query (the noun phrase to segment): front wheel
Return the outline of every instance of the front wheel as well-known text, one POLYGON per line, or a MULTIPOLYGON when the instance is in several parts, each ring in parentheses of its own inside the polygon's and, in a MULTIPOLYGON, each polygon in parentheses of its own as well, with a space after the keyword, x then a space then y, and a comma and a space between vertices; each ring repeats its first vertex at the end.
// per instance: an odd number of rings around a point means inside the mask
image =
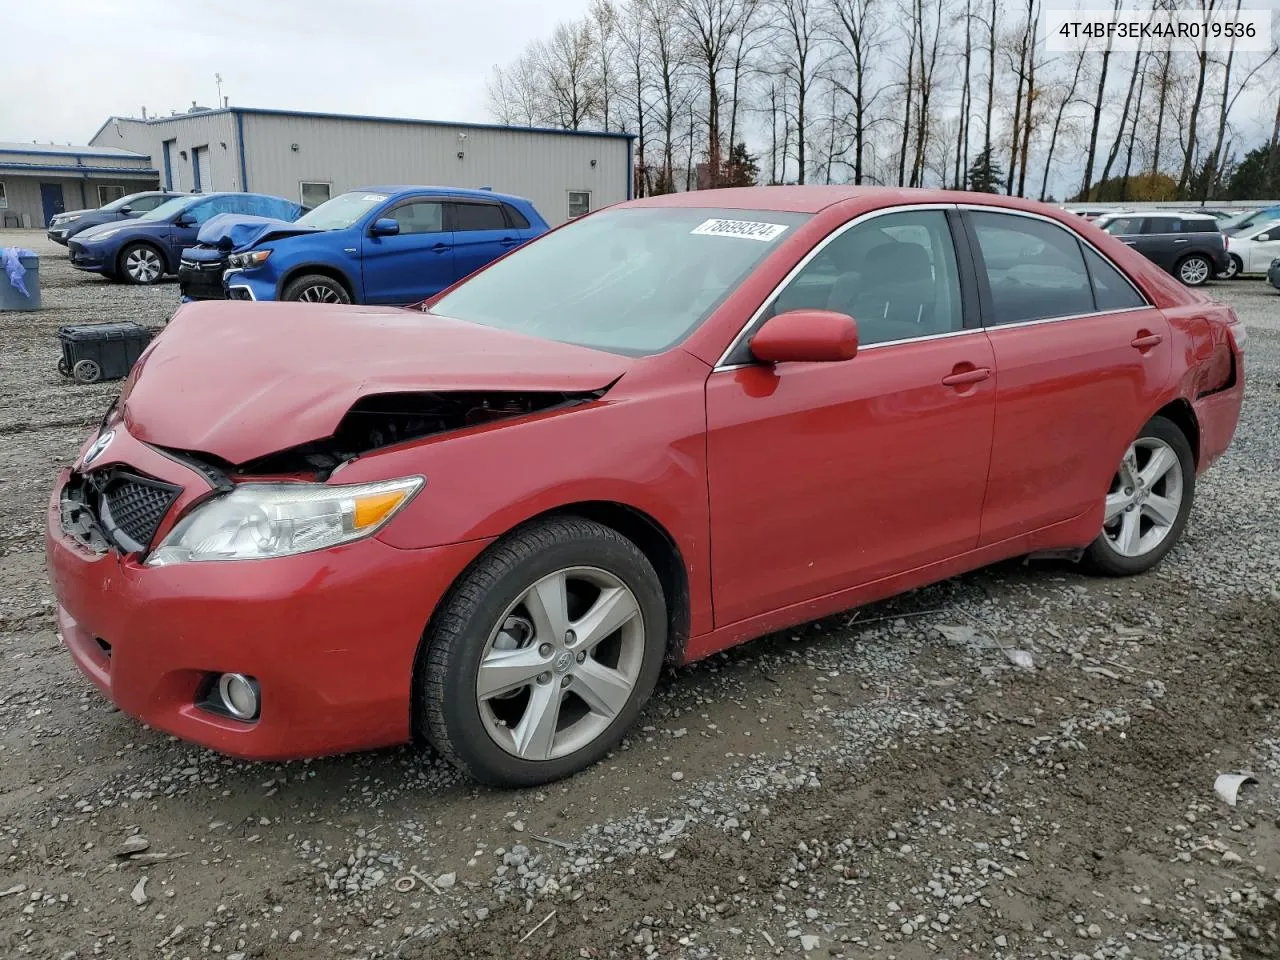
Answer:
POLYGON ((1179 262, 1176 273, 1179 280, 1187 286, 1200 286, 1206 283, 1213 275, 1213 267, 1209 260, 1205 257, 1194 253, 1179 262))
POLYGON ((290 282, 283 291, 281 299, 287 301, 295 301, 331 304, 351 304, 351 299, 344 287, 332 278, 322 275, 305 275, 290 282))
POLYGON ((129 283, 141 285, 152 285, 164 276, 165 270, 163 258, 159 251, 148 244, 136 243, 125 248, 120 254, 120 271, 129 283))
POLYGON ((1218 275, 1219 279, 1229 280, 1237 277, 1243 270, 1243 264, 1241 259, 1232 253, 1228 258, 1228 266, 1218 275))
POLYGON ((577 517, 559 517, 529 524, 490 547, 452 589, 431 621, 418 664, 417 703, 428 740, 444 756, 477 780, 500 787, 534 786, 565 777, 598 761, 618 742, 637 717, 656 684, 665 650, 667 614, 661 586, 653 567, 636 545, 609 527, 577 517))
POLYGON ((1182 534, 1193 502, 1195 479, 1195 463, 1190 444, 1180 428, 1167 418, 1155 417, 1147 424, 1125 453, 1106 496, 1103 530, 1086 552, 1086 559, 1099 572, 1113 576, 1129 576, 1149 571, 1171 550, 1182 534))

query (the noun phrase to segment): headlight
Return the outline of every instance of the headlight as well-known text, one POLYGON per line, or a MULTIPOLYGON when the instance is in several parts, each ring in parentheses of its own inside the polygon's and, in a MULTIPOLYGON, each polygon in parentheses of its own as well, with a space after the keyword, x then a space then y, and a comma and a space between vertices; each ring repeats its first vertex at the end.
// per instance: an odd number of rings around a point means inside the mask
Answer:
POLYGON ((273 252, 269 249, 263 249, 240 254, 233 254, 228 259, 229 265, 233 267, 246 268, 253 268, 264 264, 273 252))
POLYGON ((81 235, 82 242, 95 242, 107 239, 122 231, 123 227, 117 227, 94 231, 87 236, 81 235))
POLYGON ((190 562, 275 558, 319 550, 358 540, 373 534, 414 497, 425 481, 420 476, 389 481, 355 485, 331 485, 307 483, 267 483, 239 485, 234 491, 203 504, 178 523, 146 561, 146 566, 162 566, 190 562))
POLYGON ((59 226, 64 226, 79 220, 82 215, 75 215, 65 214, 63 215, 55 215, 50 222, 50 227, 59 226))

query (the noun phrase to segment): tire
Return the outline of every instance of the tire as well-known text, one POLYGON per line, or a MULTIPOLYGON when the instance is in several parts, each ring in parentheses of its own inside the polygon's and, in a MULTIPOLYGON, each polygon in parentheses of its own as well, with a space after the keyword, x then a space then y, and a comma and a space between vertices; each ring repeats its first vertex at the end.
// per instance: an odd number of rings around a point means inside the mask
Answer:
POLYGON ((1179 261, 1175 269, 1175 276, 1185 285, 1194 287, 1203 285, 1214 276, 1213 266, 1207 257, 1199 254, 1192 254, 1179 261))
POLYGON ((1130 576, 1143 573, 1155 567, 1180 539, 1193 503, 1196 478, 1194 456, 1187 438, 1179 427, 1165 417, 1155 417, 1146 425, 1126 452, 1107 495, 1103 530, 1086 551, 1085 559, 1096 572, 1110 576, 1130 576), (1162 465, 1165 471, 1155 476, 1162 465))
POLYGON ((419 727, 437 751, 474 779, 497 787, 525 787, 551 782, 589 767, 615 746, 636 719, 655 686, 666 650, 667 614, 662 588, 652 565, 636 545, 611 528, 582 518, 564 516, 534 522, 516 530, 489 548, 454 584, 431 620, 416 667, 415 695, 419 727), (633 610, 606 634, 583 626, 593 614, 633 610), (536 613, 557 608, 554 600, 536 608, 525 604, 526 598, 542 599, 565 598, 560 615, 536 613), (561 636, 551 627, 557 622, 575 628, 561 636), (531 722, 536 717, 550 717, 549 724, 531 722), (517 658, 501 664, 503 653, 517 658), (481 692, 482 680, 493 692, 481 692))
POLYGON ((95 361, 88 358, 77 361, 72 369, 72 377, 79 384, 89 384, 98 382, 102 376, 101 366, 95 361))
POLYGON ((60 374, 65 377, 69 377, 73 374, 71 368, 65 358, 60 358, 57 362, 57 369, 60 374))
POLYGON ((291 281, 284 289, 281 299, 285 301, 294 301, 337 304, 351 304, 351 298, 342 284, 330 277, 318 274, 302 275, 291 281))
POLYGON ((164 277, 166 269, 163 253, 149 243, 133 243, 123 249, 118 258, 118 274, 125 282, 136 285, 152 285, 164 277))
POLYGON ((1237 278, 1243 271, 1243 264, 1240 258, 1233 254, 1229 254, 1229 263, 1227 269, 1218 275, 1218 279, 1229 280, 1237 278))

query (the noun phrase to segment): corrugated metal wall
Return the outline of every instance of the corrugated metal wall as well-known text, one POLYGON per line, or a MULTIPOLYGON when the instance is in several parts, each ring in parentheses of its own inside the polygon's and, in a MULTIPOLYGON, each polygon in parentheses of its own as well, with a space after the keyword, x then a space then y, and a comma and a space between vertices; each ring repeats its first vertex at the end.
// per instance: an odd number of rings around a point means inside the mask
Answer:
POLYGON ((164 141, 171 140, 172 188, 181 191, 192 190, 192 150, 208 145, 208 155, 201 151, 201 176, 203 192, 247 189, 241 178, 239 133, 243 126, 248 190, 300 200, 303 181, 330 183, 332 196, 365 185, 419 184, 491 188, 529 198, 552 226, 568 220, 568 192, 589 191, 592 209, 626 200, 631 174, 627 139, 513 129, 453 126, 374 119, 230 110, 143 121, 124 119, 109 121, 92 141, 95 146, 115 146, 148 155, 164 183, 164 141))
POLYGON ((552 226, 568 220, 568 191, 586 190, 592 193, 592 209, 626 199, 630 174, 626 139, 499 129, 483 129, 367 120, 245 113, 244 123, 249 189, 299 200, 301 181, 331 182, 333 195, 365 185, 423 184, 466 187, 487 187, 529 198, 552 226))
POLYGON ((235 114, 227 111, 210 111, 206 113, 163 118, 163 122, 146 122, 128 119, 110 120, 92 140, 92 145, 118 147, 149 156, 153 167, 160 171, 161 185, 165 180, 164 141, 174 141, 171 148, 172 189, 186 193, 194 188, 193 150, 208 146, 207 154, 202 148, 200 155, 202 192, 242 190, 235 114))
POLYGON ((95 209, 100 206, 97 189, 99 184, 117 186, 127 194, 155 188, 155 181, 138 178, 116 178, 108 176, 92 176, 88 179, 63 177, 56 174, 17 174, 13 171, 0 169, 0 182, 4 182, 8 208, 0 210, 0 215, 28 215, 32 227, 46 226, 41 193, 41 184, 59 184, 62 188, 64 210, 95 209))

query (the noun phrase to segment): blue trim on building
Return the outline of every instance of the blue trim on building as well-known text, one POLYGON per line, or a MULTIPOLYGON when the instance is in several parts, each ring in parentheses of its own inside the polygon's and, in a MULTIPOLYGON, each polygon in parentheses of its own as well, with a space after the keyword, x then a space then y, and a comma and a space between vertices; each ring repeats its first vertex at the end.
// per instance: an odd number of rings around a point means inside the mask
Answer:
POLYGON ((634 199, 635 172, 633 165, 633 160, 634 138, 627 141, 627 175, 626 198, 628 201, 634 199))
POLYGON ((0 161, 0 169, 18 172, 56 172, 61 173, 73 179, 78 176, 85 177, 92 175, 113 175, 129 178, 141 176, 159 178, 159 171, 153 168, 95 167, 76 165, 32 164, 0 161))
POLYGON ((202 117, 227 114, 251 115, 356 121, 437 127, 442 128, 536 133, 595 138, 635 140, 635 134, 608 131, 574 130, 540 127, 443 121, 350 114, 345 114, 263 108, 238 107, 214 109, 192 113, 183 113, 175 116, 146 119, 110 117, 90 139, 95 139, 116 119, 151 125, 161 124, 202 117))
POLYGON ((25 150, 18 148, 0 148, 0 155, 17 155, 59 157, 72 157, 78 160, 82 157, 87 156, 99 159, 144 160, 150 159, 145 155, 127 151, 113 152, 99 152, 99 150, 89 146, 82 150, 57 151, 38 149, 25 150))
POLYGON ((244 116, 242 111, 237 109, 232 111, 236 119, 240 172, 240 187, 242 191, 248 192, 247 167, 246 159, 245 138, 244 116))

